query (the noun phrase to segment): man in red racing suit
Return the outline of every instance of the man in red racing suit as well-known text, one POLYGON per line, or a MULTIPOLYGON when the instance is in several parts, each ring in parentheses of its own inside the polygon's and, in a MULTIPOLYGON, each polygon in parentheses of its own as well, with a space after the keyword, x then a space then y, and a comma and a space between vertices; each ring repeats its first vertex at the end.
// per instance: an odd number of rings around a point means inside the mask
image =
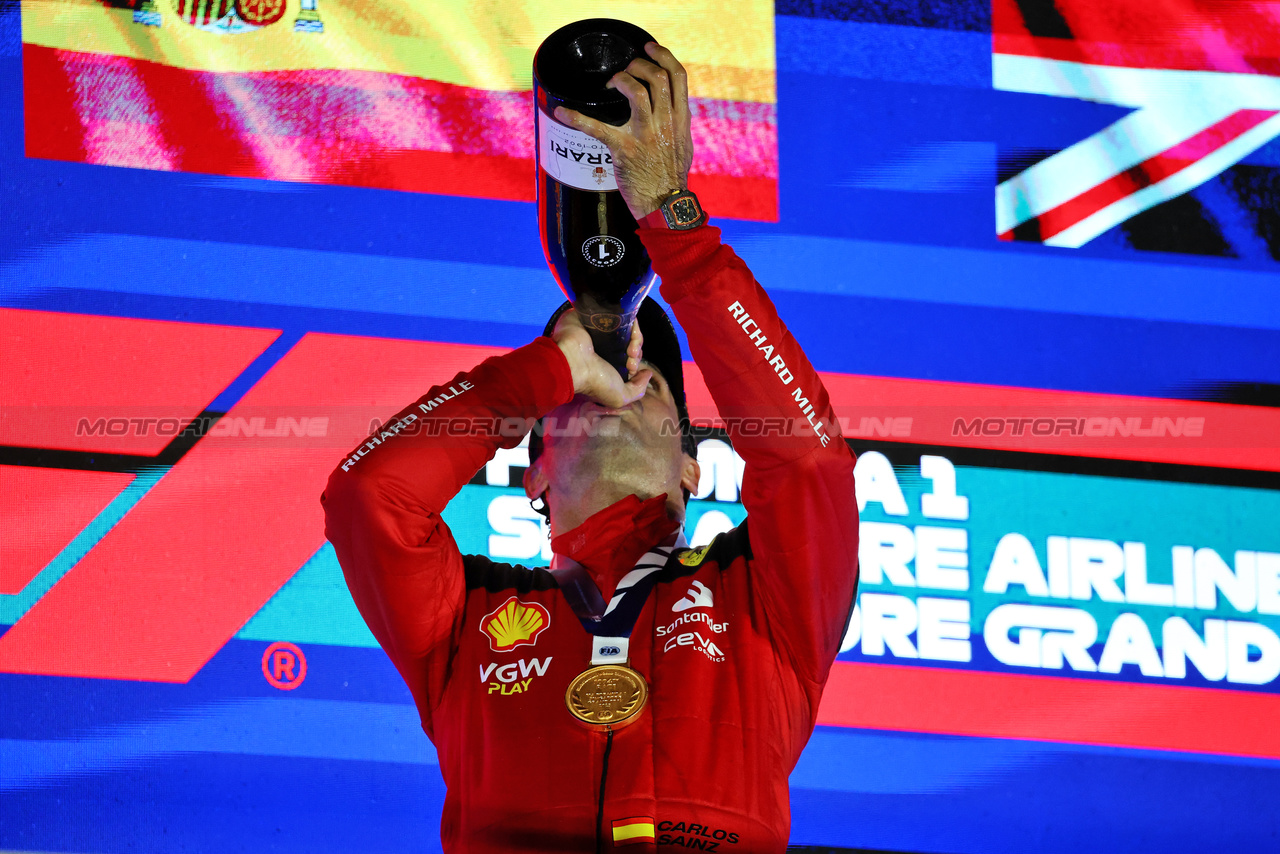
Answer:
MULTIPOLYGON (((605 601, 642 556, 662 543, 670 547, 630 634, 629 664, 647 680, 651 697, 634 724, 609 733, 578 725, 566 708, 566 687, 590 662, 593 640, 552 573, 461 554, 440 513, 496 450, 518 445, 520 435, 440 436, 408 429, 372 437, 334 469, 322 496, 327 530, 358 608, 411 690, 447 787, 441 832, 445 851, 663 851, 783 852, 790 829, 788 777, 812 731, 824 684, 841 640, 856 589, 858 528, 853 462, 820 379, 744 263, 720 239, 719 229, 705 224, 687 231, 642 227, 641 237, 744 467, 741 495, 748 519, 702 548, 689 550, 665 510, 671 496, 627 496, 555 536, 552 548, 586 568, 605 601)), ((576 372, 556 339, 543 336, 430 389, 389 423, 404 424, 426 414, 444 419, 539 418, 575 400, 576 372)), ((631 65, 628 71, 649 83, 657 101, 670 79, 677 129, 687 137, 687 96, 682 69, 664 48, 648 48, 665 75, 631 65)), ((628 201, 639 219, 657 206, 632 190, 628 201)), ((610 143, 621 172, 628 153, 610 143)))

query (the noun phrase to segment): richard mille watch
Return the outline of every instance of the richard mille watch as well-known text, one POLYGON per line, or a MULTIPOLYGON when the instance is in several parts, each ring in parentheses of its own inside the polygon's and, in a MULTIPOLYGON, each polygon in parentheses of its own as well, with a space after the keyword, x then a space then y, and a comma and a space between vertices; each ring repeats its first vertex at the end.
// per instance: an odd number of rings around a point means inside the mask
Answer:
POLYGON ((695 194, 688 190, 674 189, 663 200, 658 209, 639 220, 639 226, 651 228, 667 228, 675 230, 688 230, 704 224, 706 216, 695 194))

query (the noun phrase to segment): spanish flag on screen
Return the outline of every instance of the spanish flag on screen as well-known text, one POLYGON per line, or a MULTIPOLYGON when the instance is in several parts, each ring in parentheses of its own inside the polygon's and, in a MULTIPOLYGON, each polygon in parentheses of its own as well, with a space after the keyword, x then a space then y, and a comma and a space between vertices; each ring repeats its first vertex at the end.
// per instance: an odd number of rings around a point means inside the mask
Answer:
MULTIPOLYGON (((570 0, 511 0, 502 3, 438 0, 22 0, 26 155, 107 165, 516 200, 534 198, 531 62, 540 40, 566 22, 601 15, 601 4, 570 0)), ((696 155, 691 182, 711 210, 724 217, 777 220, 777 152, 773 4, 765 0, 624 0, 607 4, 608 15, 637 23, 674 51, 690 71, 696 155)))

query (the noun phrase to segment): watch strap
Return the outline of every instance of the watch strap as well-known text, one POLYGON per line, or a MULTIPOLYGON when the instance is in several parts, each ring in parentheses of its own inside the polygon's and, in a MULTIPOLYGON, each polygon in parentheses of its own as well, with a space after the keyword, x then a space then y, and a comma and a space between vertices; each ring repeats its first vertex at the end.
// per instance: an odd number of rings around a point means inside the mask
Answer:
POLYGON ((661 207, 636 221, 639 227, 644 228, 659 228, 664 229, 669 227, 663 211, 661 207))

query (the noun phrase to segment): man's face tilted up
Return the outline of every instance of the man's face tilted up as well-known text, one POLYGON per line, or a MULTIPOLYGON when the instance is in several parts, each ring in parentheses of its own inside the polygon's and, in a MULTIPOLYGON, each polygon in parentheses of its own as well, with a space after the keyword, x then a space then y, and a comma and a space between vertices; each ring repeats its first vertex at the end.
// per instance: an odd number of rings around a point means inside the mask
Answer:
MULTIPOLYGON (((634 493, 641 501, 666 492, 668 511, 673 518, 684 519, 683 489, 696 492, 700 471, 696 460, 683 451, 678 409, 669 383, 652 364, 643 361, 633 377, 645 369, 653 371, 643 395, 634 402, 612 409, 581 393, 546 415, 542 452, 532 464, 525 477, 525 490, 531 499, 543 494, 551 510, 552 536, 572 529, 598 510, 634 493)), ((575 324, 574 312, 566 312, 567 324, 575 324)))

